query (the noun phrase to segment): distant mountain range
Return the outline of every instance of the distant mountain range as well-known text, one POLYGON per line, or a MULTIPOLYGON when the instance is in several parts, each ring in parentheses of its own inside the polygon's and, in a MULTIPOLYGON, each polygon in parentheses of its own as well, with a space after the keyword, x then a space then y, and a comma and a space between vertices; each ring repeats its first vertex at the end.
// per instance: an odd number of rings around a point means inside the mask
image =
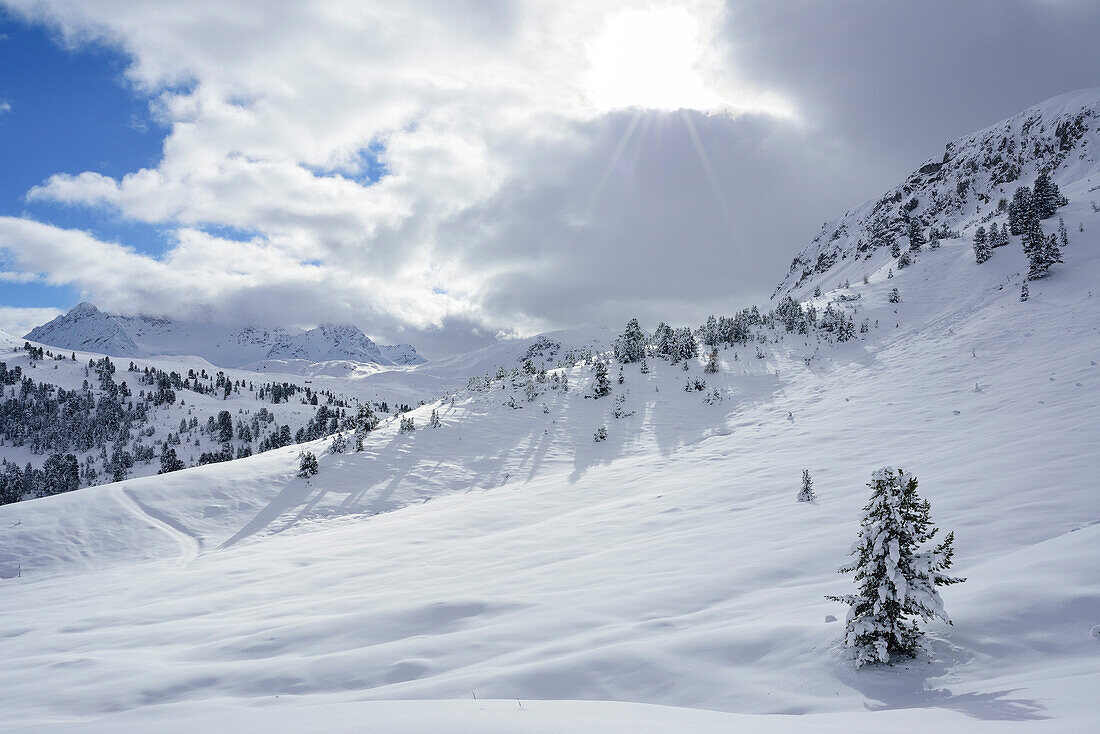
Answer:
POLYGON ((268 360, 298 360, 310 363, 342 361, 390 366, 408 366, 426 362, 410 344, 378 345, 354 325, 323 324, 310 330, 280 328, 235 327, 138 315, 117 315, 103 312, 90 303, 81 303, 62 315, 26 334, 25 339, 60 348, 95 352, 117 357, 135 358, 162 355, 195 355, 221 367, 246 368, 268 360))

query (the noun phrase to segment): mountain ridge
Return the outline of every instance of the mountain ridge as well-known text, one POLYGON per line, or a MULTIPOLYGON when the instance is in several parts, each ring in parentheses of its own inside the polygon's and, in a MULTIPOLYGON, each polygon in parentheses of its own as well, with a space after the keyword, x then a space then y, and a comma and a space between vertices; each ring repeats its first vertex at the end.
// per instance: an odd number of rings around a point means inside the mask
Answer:
POLYGON ((927 239, 933 226, 942 235, 971 235, 978 225, 1004 214, 1002 199, 1009 200, 1017 186, 1030 185, 1041 169, 1046 169, 1062 188, 1085 181, 1099 170, 1096 153, 1100 150, 1100 86, 1063 93, 1031 106, 1018 113, 947 143, 942 159, 929 158, 899 184, 878 197, 866 201, 837 218, 825 222, 813 240, 796 255, 772 294, 773 299, 783 295, 806 299, 815 286, 832 287, 837 279, 855 279, 893 263, 889 252, 892 242, 902 239, 902 249, 907 249, 909 220, 916 219, 927 239))
POLYGON ((270 359, 292 359, 315 363, 338 360, 392 366, 410 366, 426 362, 411 345, 378 345, 354 325, 326 323, 307 330, 278 327, 266 328, 248 326, 241 328, 143 315, 116 315, 99 310, 94 304, 82 302, 63 314, 27 333, 23 338, 54 347, 95 352, 122 358, 192 355, 201 357, 218 366, 236 368, 270 359))

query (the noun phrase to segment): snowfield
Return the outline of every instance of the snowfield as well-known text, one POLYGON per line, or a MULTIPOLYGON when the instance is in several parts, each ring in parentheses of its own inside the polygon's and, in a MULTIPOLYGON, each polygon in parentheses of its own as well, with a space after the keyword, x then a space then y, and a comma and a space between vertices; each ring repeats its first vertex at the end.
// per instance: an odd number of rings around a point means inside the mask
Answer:
POLYGON ((331 454, 328 441, 0 507, 0 721, 12 732, 278 731, 373 732, 883 732, 1095 732, 1100 728, 1100 513, 1095 476, 1100 457, 1100 217, 1090 204, 1092 182, 1078 165, 1079 178, 1058 180, 1071 203, 1059 211, 1071 234, 1064 262, 1018 300, 1026 263, 1017 238, 978 267, 967 236, 946 240, 891 277, 887 261, 870 259, 849 288, 834 292, 835 273, 822 277, 818 308, 839 297, 869 332, 843 344, 778 329, 769 343, 721 350, 718 375, 651 357, 645 374, 639 364, 611 365, 612 395, 590 399, 591 366, 567 368, 569 391, 542 385, 533 400, 508 380, 412 410, 417 431, 401 434, 395 418, 368 435, 363 452, 331 454), (956 532, 955 573, 969 580, 941 592, 954 625, 929 624, 930 655, 890 669, 855 669, 839 648, 846 608, 823 597, 854 590, 851 578, 837 574, 856 535, 872 471, 888 463, 916 475, 939 528, 956 532), (302 448, 318 453, 321 472, 310 480, 295 476, 302 448), (803 468, 814 477, 815 503, 796 502, 803 468), (698 377, 706 390, 684 391, 698 377), (427 427, 434 409, 442 426, 427 427))

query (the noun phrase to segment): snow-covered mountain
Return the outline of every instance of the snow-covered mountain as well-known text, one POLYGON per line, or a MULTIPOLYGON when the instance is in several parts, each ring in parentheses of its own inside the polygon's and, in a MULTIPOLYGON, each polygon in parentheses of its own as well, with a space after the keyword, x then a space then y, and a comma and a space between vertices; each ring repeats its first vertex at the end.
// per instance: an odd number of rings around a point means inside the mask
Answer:
POLYGON ((420 364, 425 361, 411 345, 379 346, 355 326, 326 324, 307 330, 277 328, 235 327, 209 323, 190 322, 142 315, 114 315, 103 312, 90 303, 81 303, 62 315, 26 334, 25 339, 58 348, 96 352, 111 356, 132 358, 162 355, 192 355, 199 356, 218 366, 240 368, 266 360, 298 360, 308 363, 343 361, 391 366, 420 364))
MULTIPOLYGON (((329 438, 226 462, 0 506, 0 718, 12 731, 91 732, 286 729, 405 732, 553 731, 662 732, 1096 732, 1100 727, 1094 692, 1100 689, 1100 519, 1094 472, 1100 460, 1100 224, 1095 163, 1080 141, 1093 139, 1096 117, 1087 113, 1055 177, 1070 202, 1058 210, 1070 233, 1063 260, 1019 298, 1028 267, 1018 237, 976 265, 968 233, 986 216, 998 217, 995 197, 923 211, 932 189, 910 190, 931 226, 952 230, 901 270, 886 251, 863 252, 843 234, 813 247, 840 247, 833 262, 780 288, 803 298, 791 328, 776 314, 754 320, 744 342, 719 344, 711 372, 701 358, 611 365, 610 395, 596 398, 594 367, 580 362, 538 373, 565 351, 565 338, 507 344, 434 366, 446 374, 505 367, 505 374, 412 409, 412 432, 394 418, 366 435, 362 452, 339 452, 329 438), (953 625, 929 623, 929 653, 894 668, 856 670, 840 653, 844 606, 825 597, 854 590, 851 577, 836 574, 856 537, 872 471, 889 463, 916 475, 937 527, 956 533, 955 570, 968 581, 942 591, 953 625), (297 476, 303 448, 318 455, 318 475, 297 476), (804 469, 814 475, 815 502, 796 501, 804 469), (841 339, 822 314, 827 310, 857 325, 841 339), (509 371, 530 356, 535 370, 509 371)), ((430 383, 429 365, 393 374, 430 383)), ((1086 92, 1033 108, 1075 107, 1086 92)), ((1004 191, 1034 174, 1035 161, 1017 159, 1023 172, 1004 191)), ((979 155, 971 180, 995 178, 979 155)), ((855 228, 872 213, 842 219, 855 228)), ((56 371, 44 360, 34 375, 56 371)))
POLYGON ((908 221, 916 218, 925 234, 934 226, 941 231, 969 236, 978 225, 1003 213, 1001 200, 1010 200, 1016 187, 1031 184, 1040 170, 1047 169, 1065 194, 1070 188, 1083 197, 1100 183, 1100 86, 1057 96, 991 126, 948 143, 941 159, 928 160, 898 186, 825 224, 812 242, 795 257, 785 278, 778 284, 774 295, 790 294, 805 298, 816 284, 828 289, 845 280, 854 282, 890 261, 889 242, 896 240, 908 247, 908 221))

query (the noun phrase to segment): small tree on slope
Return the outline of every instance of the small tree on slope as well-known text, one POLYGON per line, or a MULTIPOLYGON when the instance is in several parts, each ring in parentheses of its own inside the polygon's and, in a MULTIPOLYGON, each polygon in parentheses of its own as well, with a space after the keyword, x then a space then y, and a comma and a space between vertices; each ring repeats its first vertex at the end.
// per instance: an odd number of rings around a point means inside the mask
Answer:
POLYGON ((596 362, 595 369, 595 375, 592 390, 592 396, 597 399, 610 394, 610 383, 606 364, 601 360, 596 362))
POLYGON ((809 502, 815 500, 816 496, 813 490, 813 481, 808 470, 804 468, 802 476, 802 485, 797 498, 799 502, 809 502))
POLYGON ((300 460, 298 476, 308 478, 317 474, 319 470, 317 459, 313 452, 305 451, 300 456, 300 460))
POLYGON ((850 605, 846 623, 845 641, 858 667, 867 664, 889 664, 895 659, 912 658, 923 646, 923 635, 914 616, 926 622, 938 618, 951 625, 936 587, 962 582, 966 579, 947 576, 943 573, 952 565, 954 533, 948 533, 943 542, 929 550, 919 550, 938 532, 929 519, 930 503, 917 497, 917 478, 885 466, 874 473, 870 485, 872 497, 864 509, 859 536, 851 550, 852 561, 840 569, 841 573, 854 572, 859 589, 857 594, 826 597, 850 605))

